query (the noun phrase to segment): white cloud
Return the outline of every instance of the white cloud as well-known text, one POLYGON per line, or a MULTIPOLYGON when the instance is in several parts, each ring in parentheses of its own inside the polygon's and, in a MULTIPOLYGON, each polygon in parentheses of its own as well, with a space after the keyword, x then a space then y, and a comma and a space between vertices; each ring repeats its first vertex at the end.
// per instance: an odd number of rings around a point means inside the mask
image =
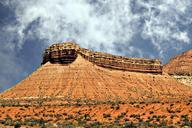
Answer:
POLYGON ((187 30, 182 28, 180 24, 186 25, 184 26, 188 28, 190 24, 189 20, 191 20, 192 19, 192 15, 188 12, 192 6, 192 1, 188 0, 182 0, 184 1, 176 0, 164 0, 160 1, 155 1, 145 2, 141 1, 137 3, 141 6, 139 7, 144 7, 148 10, 144 12, 145 22, 142 33, 143 38, 149 38, 157 49, 158 49, 160 58, 161 57, 162 59, 166 51, 166 49, 171 48, 177 49, 178 46, 182 47, 183 44, 190 44, 191 42, 187 30))
POLYGON ((188 33, 186 32, 180 32, 178 33, 174 33, 172 36, 173 38, 181 41, 186 43, 190 42, 190 40, 188 36, 188 33))
POLYGON ((92 2, 92 4, 86 0, 37 0, 33 1, 23 0, 17 0, 13 1, 6 2, 6 5, 14 7, 17 19, 17 23, 8 27, 16 30, 12 32, 17 33, 19 43, 17 45, 22 48, 24 38, 29 37, 33 38, 35 36, 40 39, 44 39, 48 40, 48 45, 56 41, 64 41, 70 38, 75 39, 79 43, 84 46, 89 46, 94 47, 97 49, 99 45, 98 44, 102 43, 110 49, 107 50, 114 53, 114 47, 113 42, 119 42, 119 44, 125 43, 129 45, 135 35, 136 34, 140 33, 143 38, 149 38, 157 49, 157 50, 161 51, 163 50, 162 46, 170 47, 171 41, 176 40, 180 42, 180 44, 185 43, 190 43, 190 38, 185 30, 181 31, 177 23, 180 22, 187 22, 181 19, 180 20, 180 15, 184 15, 189 18, 187 11, 191 6, 192 2, 189 0, 164 0, 150 1, 146 2, 141 0, 137 0, 134 8, 133 1, 129 0, 99 0, 96 2, 92 2), (37 24, 28 31, 27 36, 24 32, 31 24, 38 20, 37 24), (144 10, 133 13, 133 8, 142 9, 144 10))
MULTIPOLYGON (((158 57, 163 58, 168 48, 175 49, 184 45, 182 44, 190 44, 191 42, 188 26, 192 23, 192 0, 146 0, 148 1, 140 0, 31 0, 33 1, 25 0, 6 0, 0 2, 14 11, 16 17, 16 21, 14 21, 10 24, 0 29, 0 33, 1 37, 0 42, 5 48, 10 50, 14 56, 14 50, 18 50, 22 48, 24 41, 30 38, 36 38, 48 41, 43 43, 51 44, 51 43, 73 39, 78 43, 85 47, 91 47, 99 51, 101 44, 102 44, 106 52, 115 53, 115 54, 122 51, 115 51, 116 46, 122 46, 125 51, 129 52, 129 55, 137 53, 138 57, 142 57, 144 50, 136 45, 132 45, 134 40, 137 36, 141 36, 142 40, 148 40, 141 43, 150 44, 155 48, 158 53, 158 57)), ((15 60, 8 62, 13 64, 15 60)), ((0 54, 4 54, 6 56, 3 50, 0 54)), ((12 59, 11 55, 6 57, 12 59)), ((149 56, 154 56, 152 52, 149 56)))

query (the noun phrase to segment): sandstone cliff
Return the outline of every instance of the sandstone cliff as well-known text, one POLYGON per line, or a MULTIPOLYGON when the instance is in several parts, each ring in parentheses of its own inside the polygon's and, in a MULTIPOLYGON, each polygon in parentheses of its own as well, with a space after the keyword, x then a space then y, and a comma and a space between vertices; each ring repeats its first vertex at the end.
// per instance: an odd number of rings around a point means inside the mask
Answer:
POLYGON ((162 74, 162 68, 161 61, 158 59, 135 58, 131 58, 123 56, 119 56, 101 52, 97 52, 87 49, 81 47, 77 44, 72 42, 67 42, 63 43, 57 43, 52 45, 45 50, 43 58, 42 64, 45 64, 47 62, 64 64, 73 62, 76 59, 77 55, 78 54, 79 54, 87 60, 92 63, 102 67, 113 69, 128 71, 137 72, 151 73, 158 74, 162 74))
POLYGON ((187 85, 188 85, 192 86, 192 50, 189 50, 171 59, 169 63, 163 66, 163 72, 168 74, 174 77, 175 78, 179 81, 187 85))
MULTIPOLYGON (((43 61, 42 65, 38 69, 25 79, 10 89, 0 94, 0 97, 5 98, 52 98, 60 98, 68 100, 81 99, 85 100, 106 101, 143 101, 154 101, 186 99, 192 96, 192 88, 189 87, 179 82, 173 78, 169 76, 161 74, 161 64, 159 60, 154 60, 138 58, 130 58, 112 55, 110 54, 98 52, 94 52, 87 49, 81 48, 77 45, 73 43, 61 43, 59 44, 55 44, 46 49, 43 57, 43 61), (155 72, 157 74, 152 74, 155 72)), ((186 59, 190 61, 190 56, 186 59)), ((165 68, 165 70, 169 71, 169 68, 165 68)), ((176 64, 181 61, 176 61, 176 64)), ((187 62, 186 64, 190 65, 191 64, 187 62)))
POLYGON ((142 73, 137 73, 125 71, 108 69, 97 66, 83 58, 81 55, 78 55, 75 61, 70 64, 52 64, 48 62, 40 67, 35 72, 12 88, 6 91, 0 95, 0 97, 7 98, 24 98, 47 97, 60 97, 64 99, 83 99, 87 100, 108 101, 114 101, 118 100, 123 101, 152 101, 156 100, 160 101, 168 99, 184 99, 190 96, 192 89, 178 82, 170 76, 148 74, 142 73))

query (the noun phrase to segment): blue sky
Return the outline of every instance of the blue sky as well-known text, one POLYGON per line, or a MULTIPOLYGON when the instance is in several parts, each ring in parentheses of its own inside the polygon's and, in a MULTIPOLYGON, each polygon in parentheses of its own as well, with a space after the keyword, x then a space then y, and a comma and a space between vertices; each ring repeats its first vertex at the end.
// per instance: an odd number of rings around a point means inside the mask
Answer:
POLYGON ((170 58, 180 53, 192 48, 192 0, 119 0, 0 0, 0 61, 0 92, 14 85, 34 71, 41 63, 43 50, 51 44, 55 42, 62 42, 68 40, 74 40, 83 47, 90 48, 94 50, 132 57, 159 58, 161 59, 163 63, 167 63, 170 58))

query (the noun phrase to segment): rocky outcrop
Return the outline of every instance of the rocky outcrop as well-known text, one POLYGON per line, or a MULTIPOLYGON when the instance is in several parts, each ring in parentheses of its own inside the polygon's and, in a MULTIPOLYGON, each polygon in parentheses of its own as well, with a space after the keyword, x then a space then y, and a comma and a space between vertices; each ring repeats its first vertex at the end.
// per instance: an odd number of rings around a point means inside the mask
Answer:
POLYGON ((93 52, 89 50, 78 47, 78 45, 71 43, 67 43, 65 44, 53 45, 45 52, 44 57, 43 64, 38 69, 25 79, 10 89, 0 94, 0 97, 3 98, 36 99, 47 98, 55 99, 53 98, 60 98, 65 101, 66 100, 75 100, 82 99, 80 100, 103 101, 126 101, 133 102, 131 101, 139 102, 154 101, 171 100, 184 99, 192 97, 191 90, 192 92, 192 88, 184 85, 178 82, 173 78, 167 75, 146 73, 131 72, 123 70, 114 70, 118 68, 118 64, 121 69, 128 65, 122 65, 126 62, 129 66, 128 69, 132 71, 134 70, 137 71, 147 72, 147 70, 138 66, 146 64, 145 65, 149 67, 149 71, 154 70, 152 66, 155 65, 160 66, 160 62, 152 60, 128 58, 104 53, 93 52), (130 66, 132 63, 133 67, 130 66), (71 59, 69 62, 69 57, 71 59), (73 53, 71 49, 74 51, 73 53))
POLYGON ((162 68, 160 60, 156 59, 133 58, 130 58, 121 56, 117 56, 101 52, 98 52, 92 51, 88 49, 82 48, 78 45, 74 43, 70 42, 65 42, 67 43, 62 43, 54 44, 45 50, 42 64, 44 64, 49 61, 49 62, 54 63, 59 63, 64 64, 73 62, 76 59, 77 55, 78 54, 79 54, 87 60, 97 65, 102 67, 115 69, 128 71, 141 72, 150 73, 161 74, 162 72, 162 68))
POLYGON ((191 92, 190 88, 179 83, 174 79, 168 76, 161 75, 157 75, 141 73, 129 72, 118 70, 114 70, 103 68, 92 63, 83 58, 81 55, 78 55, 74 62, 70 64, 65 65, 61 64, 52 64, 49 62, 43 65, 28 77, 12 88, 6 91, 0 95, 0 97, 7 98, 27 98, 50 97, 50 98, 59 97, 63 99, 83 99, 87 100, 110 101, 117 101, 115 100, 124 101, 157 101, 169 99, 184 99, 189 96, 191 92))
POLYGON ((185 52, 179 55, 178 55, 170 60, 169 63, 163 66, 163 72, 172 76, 180 82, 190 86, 192 86, 192 50, 189 50, 185 52))
POLYGON ((62 43, 54 44, 47 48, 44 52, 42 64, 45 64, 47 62, 55 63, 59 63, 64 64, 71 63, 75 60, 77 56, 77 52, 79 48, 79 45, 75 44, 76 43, 67 42, 63 44, 62 43))
POLYGON ((188 76, 178 75, 174 75, 172 76, 180 82, 184 84, 192 87, 192 76, 188 76))
POLYGON ((187 51, 179 55, 178 55, 170 60, 168 63, 169 64, 164 65, 163 68, 163 72, 164 72, 170 75, 181 75, 185 76, 188 75, 188 76, 192 75, 192 50, 188 50, 190 51, 187 51))

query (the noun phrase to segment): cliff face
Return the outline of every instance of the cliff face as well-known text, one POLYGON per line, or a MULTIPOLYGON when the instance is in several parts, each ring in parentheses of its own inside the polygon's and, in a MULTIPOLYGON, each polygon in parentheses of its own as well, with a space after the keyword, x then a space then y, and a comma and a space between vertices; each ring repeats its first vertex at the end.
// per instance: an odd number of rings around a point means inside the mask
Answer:
POLYGON ((66 99, 82 99, 86 100, 107 101, 117 101, 115 100, 124 101, 160 101, 170 99, 184 99, 190 96, 192 90, 188 87, 178 82, 171 77, 162 75, 157 75, 141 73, 130 72, 118 70, 114 70, 103 68, 92 63, 83 58, 81 55, 78 55, 74 62, 70 64, 52 64, 48 62, 40 67, 35 72, 12 88, 6 91, 0 95, 0 97, 7 98, 27 98, 50 97, 56 97, 66 99))
POLYGON ((170 75, 192 75, 192 50, 188 50, 190 51, 187 51, 179 55, 178 55, 170 60, 168 64, 166 64, 163 68, 163 72, 168 73, 170 75))
POLYGON ((53 45, 46 49, 43 59, 43 64, 33 73, 28 77, 10 89, 0 94, 0 97, 5 98, 39 98, 54 97, 66 99, 83 99, 87 100, 108 101, 113 101, 117 100, 124 101, 158 101, 170 99, 185 99, 188 97, 192 96, 191 92, 192 88, 184 85, 178 82, 173 78, 169 76, 158 74, 159 69, 153 66, 161 67, 160 61, 156 60, 141 59, 129 58, 103 53, 94 52, 83 48, 81 48, 77 45, 72 43, 66 43, 65 45, 61 44, 53 45), (122 70, 115 70, 120 69, 122 70))
POLYGON ((170 62, 164 66, 163 67, 163 72, 173 76, 175 78, 179 81, 187 85, 188 85, 192 86, 192 50, 188 50, 190 51, 187 51, 179 55, 178 55, 170 60, 170 62))
POLYGON ((107 68, 122 70, 126 71, 141 72, 150 73, 161 74, 162 72, 162 68, 160 60, 156 59, 133 58, 124 57, 122 56, 118 56, 101 52, 98 52, 92 51, 88 49, 82 48, 78 45, 74 43, 70 42, 65 42, 67 43, 60 43, 51 45, 50 47, 46 49, 44 53, 43 60, 42 64, 45 64, 47 62, 55 63, 59 63, 64 64, 73 62, 76 59, 77 55, 78 54, 79 54, 87 60, 99 66, 107 68))

